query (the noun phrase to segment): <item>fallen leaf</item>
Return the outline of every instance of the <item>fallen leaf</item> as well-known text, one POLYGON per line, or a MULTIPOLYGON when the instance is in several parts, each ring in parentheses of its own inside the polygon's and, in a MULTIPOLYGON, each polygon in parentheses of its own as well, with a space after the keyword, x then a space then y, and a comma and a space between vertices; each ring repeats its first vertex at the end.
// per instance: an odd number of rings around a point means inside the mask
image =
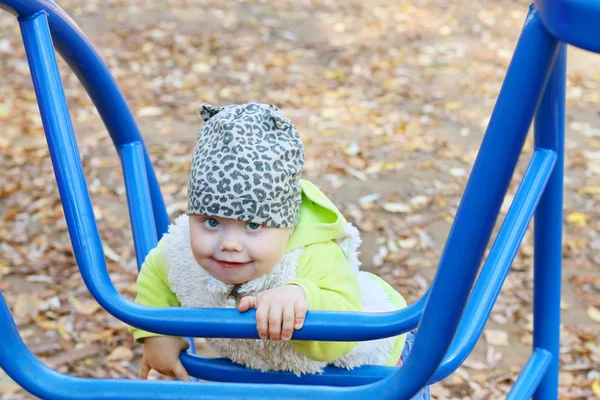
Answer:
POLYGON ((455 177, 462 177, 466 176, 466 170, 463 168, 458 167, 454 168, 450 168, 450 174, 455 177))
POLYGON ((383 204, 382 208, 386 211, 392 213, 408 213, 411 211, 411 207, 409 205, 402 203, 393 203, 389 202, 384 204, 383 204))
POLYGON ((124 346, 120 346, 116 348, 104 359, 107 361, 128 361, 132 359, 133 358, 133 354, 132 350, 128 347, 124 346))
POLYGON ((65 352, 49 358, 44 362, 52 368, 56 368, 62 365, 67 364, 87 358, 94 355, 100 354, 102 350, 101 346, 96 344, 92 344, 78 349, 65 352))
POLYGON ((488 344, 495 346, 508 346, 509 342, 509 337, 507 332, 499 330, 490 329, 486 329, 484 332, 485 339, 488 344))
POLYGON ((566 219, 569 223, 573 224, 579 227, 585 226, 587 223, 587 219, 585 214, 577 212, 568 215, 566 219))
POLYGON ((39 310, 41 302, 39 298, 36 293, 28 293, 24 292, 18 294, 13 313, 16 317, 22 320, 30 318, 36 316, 39 310))
POLYGON ((398 240, 398 246, 402 249, 411 249, 415 248, 418 243, 418 239, 416 238, 409 238, 405 239, 402 239, 398 240))
POLYGON ((146 107, 138 110, 139 111, 135 114, 139 117, 155 117, 160 115, 164 112, 161 108, 157 107, 146 107))
POLYGON ((84 315, 89 316, 93 315, 97 311, 101 308, 97 301, 89 299, 90 300, 80 300, 74 297, 70 299, 70 300, 77 312, 84 315))
POLYGON ((595 322, 600 324, 600 311, 598 308, 591 306, 589 306, 586 311, 587 314, 590 319, 591 320, 595 322))
POLYGON ((597 398, 600 398, 600 379, 595 379, 597 380, 594 380, 591 386, 592 390, 594 394, 597 398))
POLYGON ((104 241, 102 241, 102 245, 105 256, 110 260, 115 262, 119 262, 121 261, 121 257, 104 241))

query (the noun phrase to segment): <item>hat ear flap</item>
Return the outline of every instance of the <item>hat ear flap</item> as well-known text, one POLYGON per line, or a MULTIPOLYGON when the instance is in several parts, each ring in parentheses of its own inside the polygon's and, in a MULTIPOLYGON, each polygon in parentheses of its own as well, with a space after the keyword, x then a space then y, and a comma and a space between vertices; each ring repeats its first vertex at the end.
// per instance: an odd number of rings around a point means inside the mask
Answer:
POLYGON ((269 116, 271 120, 278 129, 281 129, 286 130, 292 127, 292 125, 290 121, 285 117, 277 107, 273 106, 275 108, 271 108, 268 112, 269 116))
POLYGON ((220 112, 225 108, 223 107, 219 107, 204 103, 199 108, 199 112, 202 119, 206 122, 211 118, 220 112))

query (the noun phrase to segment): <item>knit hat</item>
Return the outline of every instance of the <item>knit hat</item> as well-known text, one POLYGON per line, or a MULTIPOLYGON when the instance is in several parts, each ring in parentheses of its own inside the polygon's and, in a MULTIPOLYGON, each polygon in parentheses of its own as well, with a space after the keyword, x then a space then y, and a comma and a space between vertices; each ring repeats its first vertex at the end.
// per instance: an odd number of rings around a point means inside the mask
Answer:
POLYGON ((250 103, 220 107, 204 104, 200 108, 200 114, 205 123, 198 134, 193 156, 188 185, 188 199, 187 214, 198 214, 230 218, 278 228, 294 227, 298 221, 301 196, 299 181, 304 163, 303 145, 297 131, 289 119, 274 105, 250 103))

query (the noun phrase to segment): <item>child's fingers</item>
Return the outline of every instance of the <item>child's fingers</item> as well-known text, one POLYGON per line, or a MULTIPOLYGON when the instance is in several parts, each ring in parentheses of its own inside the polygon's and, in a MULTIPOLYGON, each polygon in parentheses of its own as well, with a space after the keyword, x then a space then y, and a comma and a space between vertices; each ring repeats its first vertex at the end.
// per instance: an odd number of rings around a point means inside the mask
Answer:
POLYGON ((237 309, 241 312, 245 312, 250 309, 252 308, 256 308, 256 298, 251 296, 246 296, 241 299, 237 309))
POLYGON ((190 381, 189 375, 181 363, 181 362, 178 361, 175 365, 173 369, 173 374, 174 372, 175 377, 182 381, 190 381))
POLYGON ((142 361, 140 369, 140 378, 147 381, 149 373, 151 369, 148 363, 143 359, 142 360, 142 361))
POLYGON ((295 309, 293 305, 283 306, 282 315, 283 319, 281 333, 281 340, 285 341, 290 340, 293 334, 295 322, 295 309))
POLYGON ((185 351, 190 348, 190 343, 186 340, 182 338, 181 337, 180 346, 180 351, 185 351))
POLYGON ((268 339, 269 315, 269 308, 268 304, 262 306, 257 308, 256 315, 257 330, 260 338, 263 339, 268 339))
POLYGON ((308 306, 306 302, 307 301, 297 301, 294 306, 295 319, 294 324, 294 329, 298 330, 302 328, 305 321, 306 314, 308 310, 308 306))
POLYGON ((281 339, 282 318, 283 312, 283 308, 281 304, 272 304, 269 311, 268 321, 269 327, 268 326, 269 338, 272 340, 277 341, 281 339))

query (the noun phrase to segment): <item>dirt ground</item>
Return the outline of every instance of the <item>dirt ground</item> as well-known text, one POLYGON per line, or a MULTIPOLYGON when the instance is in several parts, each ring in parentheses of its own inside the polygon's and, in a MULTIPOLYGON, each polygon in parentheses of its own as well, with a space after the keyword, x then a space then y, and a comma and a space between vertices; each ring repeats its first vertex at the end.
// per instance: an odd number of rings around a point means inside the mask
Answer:
MULTIPOLYGON (((136 118, 151 153, 171 217, 185 210, 188 159, 201 121, 196 111, 200 103, 224 104, 254 101, 277 104, 297 125, 306 147, 306 177, 318 184, 363 233, 362 265, 392 283, 412 303, 421 296, 431 280, 528 9, 527 1, 422 0, 318 1, 113 0, 109 1, 57 0, 88 36, 110 68, 136 118)), ((83 284, 72 253, 15 17, 0 14, 0 161, 0 286, 29 348, 48 365, 73 376, 135 378, 142 348, 129 338, 124 325, 98 307, 83 284)), ((600 397, 600 272, 598 252, 600 248, 600 134, 599 95, 600 57, 571 47, 568 54, 567 123, 560 399, 591 399, 600 397)), ((435 399, 503 399, 530 354, 532 335, 532 232, 530 228, 481 339, 463 367, 431 389, 435 399)), ((61 72, 113 283, 125 296, 134 297, 136 268, 119 161, 101 121, 75 77, 60 60, 61 72)), ((502 220, 533 150, 529 138, 498 223, 502 220)), ((0 370, 0 399, 31 399, 0 370)))

